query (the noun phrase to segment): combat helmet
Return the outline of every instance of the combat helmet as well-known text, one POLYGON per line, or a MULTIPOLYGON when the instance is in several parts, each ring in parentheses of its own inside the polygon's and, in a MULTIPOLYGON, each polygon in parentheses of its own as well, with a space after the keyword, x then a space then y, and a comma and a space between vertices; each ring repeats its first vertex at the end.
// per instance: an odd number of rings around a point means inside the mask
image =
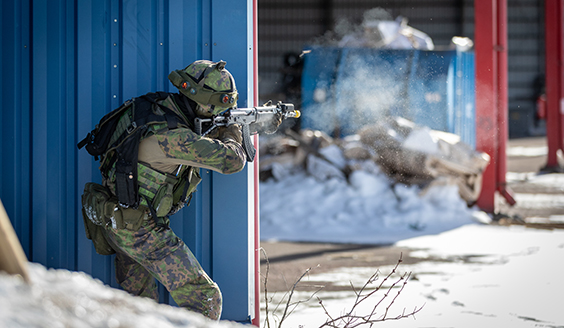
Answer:
POLYGON ((198 104, 195 112, 200 116, 209 117, 220 113, 230 108, 236 107, 238 96, 234 80, 230 72, 225 68, 226 62, 222 61, 214 62, 207 60, 198 60, 189 65, 185 69, 172 71, 168 77, 174 86, 178 88, 181 93, 198 104))

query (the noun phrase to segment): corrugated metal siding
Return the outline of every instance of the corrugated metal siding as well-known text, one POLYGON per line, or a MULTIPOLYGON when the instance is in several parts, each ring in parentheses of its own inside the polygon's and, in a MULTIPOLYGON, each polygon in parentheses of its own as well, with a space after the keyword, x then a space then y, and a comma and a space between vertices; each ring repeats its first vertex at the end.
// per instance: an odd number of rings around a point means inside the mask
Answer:
MULTIPOLYGON (((284 55, 289 52, 300 53, 305 45, 333 28, 340 19, 345 18, 358 25, 367 10, 378 7, 387 10, 393 18, 400 16, 407 18, 409 25, 426 33, 432 38, 438 50, 448 46, 453 35, 474 38, 474 0, 403 0, 399 1, 377 0, 305 0, 299 1, 259 0, 259 73, 261 100, 284 98, 289 95, 284 94, 284 55)), ((508 44, 509 128, 510 136, 520 136, 543 132, 535 129, 532 124, 535 107, 534 100, 538 95, 540 87, 535 83, 544 71, 544 0, 516 0, 508 2, 508 44)))
POLYGON ((258 0, 258 33, 259 79, 259 94, 279 92, 281 87, 281 70, 284 66, 284 56, 288 53, 300 53, 303 48, 311 39, 324 33, 332 23, 330 17, 330 11, 326 7, 330 1, 322 0, 258 0))
MULTIPOLYGON (((97 164, 85 150, 78 151, 76 145, 94 126, 102 116, 128 99, 152 91, 175 91, 167 78, 170 70, 184 67, 196 59, 227 60, 228 68, 237 81, 240 94, 239 107, 251 105, 248 100, 252 95, 251 84, 252 43, 249 16, 252 0, 183 1, 179 0, 107 1, 3 1, 0 7, 2 45, 0 90, 2 98, 0 145, 0 195, 29 259, 50 267, 84 271, 115 287, 112 257, 98 256, 85 236, 80 210, 80 196, 87 181, 101 182, 97 164), (227 9, 231 12, 228 18, 216 13, 227 9)), ((222 288, 225 308, 223 318, 248 322, 255 311, 250 306, 252 264, 249 260, 249 239, 253 236, 249 208, 252 192, 247 189, 252 173, 252 165, 242 172, 229 177, 203 170, 204 180, 190 206, 172 218, 174 230, 190 247, 206 269, 222 288)))
POLYGON ((364 12, 377 7, 387 10, 393 17, 402 16, 408 19, 409 25, 428 33, 433 39, 436 45, 443 46, 448 45, 452 36, 462 34, 461 20, 464 14, 463 0, 407 1, 367 0, 293 0, 289 1, 273 0, 259 0, 259 75, 261 83, 261 93, 265 98, 270 96, 267 94, 280 92, 282 75, 281 71, 284 66, 284 55, 289 52, 300 53, 305 45, 309 44, 316 38, 333 29, 339 20, 346 19, 355 24, 361 23, 364 12))
POLYGON ((509 120, 509 132, 511 137, 522 137, 537 133, 538 127, 535 121, 536 105, 536 100, 539 95, 544 84, 544 1, 539 0, 508 1, 508 98, 509 120), (539 84, 538 78, 542 80, 539 84))
POLYGON ((0 195, 5 208, 11 216, 21 218, 17 221, 11 220, 25 251, 29 257, 30 251, 30 191, 31 153, 29 148, 30 140, 30 123, 28 119, 30 115, 30 88, 29 67, 30 53, 29 12, 28 14, 29 1, 2 2, 0 6, 1 29, 0 74, 0 81, 1 109, 0 114, 2 127, 0 131, 0 187, 4 190, 5 186, 12 186, 0 195), (4 28, 8 25, 12 28, 4 28))
POLYGON ((31 29, 32 40, 31 49, 31 84, 35 87, 31 87, 31 161, 33 165, 31 173, 32 183, 30 203, 31 211, 31 231, 32 237, 30 257, 50 267, 72 268, 76 264, 73 250, 76 246, 75 239, 77 205, 75 199, 74 181, 77 172, 74 160, 75 153, 72 141, 76 140, 75 117, 74 41, 73 35, 74 15, 73 4, 65 2, 47 4, 47 2, 34 2, 31 14, 33 18, 31 29))
POLYGON ((461 31, 460 23, 462 15, 462 7, 463 1, 459 0, 454 1, 450 0, 414 1, 396 1, 378 0, 374 1, 366 0, 362 1, 356 0, 351 1, 341 0, 334 0, 333 3, 334 12, 333 17, 336 19, 347 17, 352 21, 359 23, 361 22, 364 12, 373 8, 382 8, 388 11, 394 19, 399 16, 407 18, 409 25, 428 34, 433 38, 435 45, 443 46, 448 45, 453 35, 460 35, 461 31))

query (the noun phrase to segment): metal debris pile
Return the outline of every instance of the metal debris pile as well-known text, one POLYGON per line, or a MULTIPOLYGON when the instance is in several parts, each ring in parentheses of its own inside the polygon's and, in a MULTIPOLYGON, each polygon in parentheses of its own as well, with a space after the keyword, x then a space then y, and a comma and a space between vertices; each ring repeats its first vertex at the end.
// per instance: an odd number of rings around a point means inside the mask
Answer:
POLYGON ((372 125, 363 127, 356 134, 334 139, 322 131, 306 129, 300 131, 288 130, 283 134, 275 135, 267 139, 260 139, 260 180, 264 181, 270 178, 281 180, 287 175, 298 170, 303 170, 320 181, 333 178, 346 180, 354 170, 364 170, 373 173, 385 173, 390 179, 392 184, 399 183, 410 185, 419 185, 423 194, 430 186, 441 185, 457 185, 461 197, 469 205, 474 204, 481 191, 482 174, 490 159, 486 153, 476 151, 461 141, 457 135, 430 129, 399 117, 390 117, 372 125))

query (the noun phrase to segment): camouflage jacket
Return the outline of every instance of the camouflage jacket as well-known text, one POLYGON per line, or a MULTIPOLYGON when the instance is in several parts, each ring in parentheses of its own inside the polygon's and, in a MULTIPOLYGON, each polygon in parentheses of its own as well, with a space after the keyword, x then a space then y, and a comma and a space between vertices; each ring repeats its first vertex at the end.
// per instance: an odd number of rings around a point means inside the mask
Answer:
MULTIPOLYGON (((189 128, 178 128, 152 135, 143 139, 139 146, 139 153, 138 158, 140 162, 148 163, 153 168, 166 173, 173 173, 177 170, 179 165, 184 165, 213 170, 221 173, 228 174, 239 172, 244 168, 246 160, 244 151, 240 143, 231 138, 222 138, 221 130, 217 133, 209 137, 202 137, 198 135, 189 128)), ((178 114, 184 116, 172 97, 170 96, 161 103, 178 114)))
MULTIPOLYGON (((226 174, 232 174, 240 171, 244 168, 246 161, 246 156, 241 144, 240 129, 233 133, 233 129, 221 128, 211 135, 203 137, 193 132, 191 128, 183 124, 179 124, 177 128, 170 130, 158 125, 151 125, 139 144, 138 161, 138 176, 140 204, 146 207, 145 212, 153 207, 158 217, 174 214, 185 205, 189 199, 183 197, 190 195, 195 189, 200 180, 199 168, 207 169, 226 174), (187 181, 191 177, 186 184, 190 187, 183 188, 183 181, 187 181), (191 167, 197 170, 187 170, 191 167)), ((170 95, 160 103, 188 121, 176 103, 174 96, 170 95)), ((115 196, 116 194, 116 185, 115 164, 107 175, 103 182, 115 196)))

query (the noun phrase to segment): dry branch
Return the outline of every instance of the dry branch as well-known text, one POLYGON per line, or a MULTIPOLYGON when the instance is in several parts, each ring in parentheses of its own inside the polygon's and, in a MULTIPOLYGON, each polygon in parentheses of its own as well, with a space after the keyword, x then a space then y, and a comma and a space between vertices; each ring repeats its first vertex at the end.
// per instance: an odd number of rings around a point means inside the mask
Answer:
POLYGON ((375 323, 391 320, 397 320, 410 317, 421 311, 422 307, 415 307, 414 310, 406 314, 404 308, 403 313, 395 317, 389 317, 388 314, 390 309, 405 287, 412 273, 405 273, 387 289, 384 294, 380 299, 373 307, 371 313, 364 315, 357 315, 356 311, 360 304, 372 298, 377 293, 383 289, 384 283, 390 279, 397 271, 398 266, 402 263, 402 257, 400 254, 400 258, 393 269, 381 282, 375 289, 363 296, 365 290, 379 278, 379 271, 376 271, 366 282, 359 291, 352 287, 356 297, 355 302, 349 311, 344 314, 337 317, 331 316, 320 298, 319 301, 328 319, 320 328, 324 327, 341 328, 354 328, 363 325, 369 325, 371 326, 375 323), (388 297, 394 288, 401 283, 401 287, 386 307, 384 313, 379 317, 375 317, 378 308, 388 297))
MULTIPOLYGON (((355 328, 362 325, 372 325, 378 322, 403 319, 404 318, 413 317, 422 310, 423 306, 415 307, 413 311, 407 313, 404 307, 402 313, 394 317, 389 315, 389 311, 397 299, 403 291, 408 281, 411 276, 411 272, 402 274, 390 287, 384 289, 384 284, 396 273, 399 266, 402 262, 402 253, 400 257, 393 269, 380 283, 374 290, 366 293, 368 288, 380 278, 380 271, 378 270, 373 274, 369 278, 358 291, 350 281, 352 291, 356 294, 355 301, 350 310, 344 314, 337 316, 332 316, 327 309, 320 298, 317 297, 320 305, 328 319, 319 328, 329 327, 334 328, 355 328), (372 308, 369 314, 362 315, 358 315, 357 310, 360 305, 370 299, 373 299, 380 290, 385 290, 384 294, 372 308), (377 310, 390 295, 391 297, 392 290, 399 286, 399 289, 387 305, 383 314, 376 318, 377 310)), ((312 268, 309 268, 297 279, 291 288, 277 305, 275 310, 283 304, 285 298, 284 311, 276 328, 282 328, 283 321, 288 318, 300 304, 307 302, 313 298, 323 287, 321 287, 310 295, 307 299, 292 303, 292 299, 295 291, 302 279, 309 274, 312 268)), ((270 328, 270 314, 267 284, 270 265, 264 249, 260 248, 266 260, 266 270, 264 278, 264 282, 265 312, 266 310, 265 322, 266 328, 270 328)))

